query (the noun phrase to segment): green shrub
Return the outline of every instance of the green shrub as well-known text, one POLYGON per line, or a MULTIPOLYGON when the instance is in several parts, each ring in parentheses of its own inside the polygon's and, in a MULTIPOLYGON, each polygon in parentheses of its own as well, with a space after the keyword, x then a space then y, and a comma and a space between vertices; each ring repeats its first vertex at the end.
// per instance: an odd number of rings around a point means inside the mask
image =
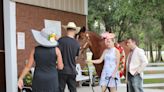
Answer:
POLYGON ((30 73, 28 73, 23 80, 24 81, 24 85, 27 86, 31 86, 32 84, 32 74, 30 73))

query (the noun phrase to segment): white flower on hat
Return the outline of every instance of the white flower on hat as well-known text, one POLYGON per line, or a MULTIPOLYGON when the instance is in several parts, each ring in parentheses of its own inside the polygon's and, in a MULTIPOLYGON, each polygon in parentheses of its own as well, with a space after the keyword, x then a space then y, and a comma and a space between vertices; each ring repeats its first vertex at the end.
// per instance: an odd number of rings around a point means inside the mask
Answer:
POLYGON ((54 42, 56 41, 56 33, 53 33, 49 35, 48 40, 53 43, 54 42))
POLYGON ((61 30, 57 30, 59 29, 54 26, 53 28, 44 28, 40 31, 32 29, 32 33, 36 41, 36 42, 45 47, 54 47, 58 45, 57 38, 61 37, 60 36, 59 31, 61 30))

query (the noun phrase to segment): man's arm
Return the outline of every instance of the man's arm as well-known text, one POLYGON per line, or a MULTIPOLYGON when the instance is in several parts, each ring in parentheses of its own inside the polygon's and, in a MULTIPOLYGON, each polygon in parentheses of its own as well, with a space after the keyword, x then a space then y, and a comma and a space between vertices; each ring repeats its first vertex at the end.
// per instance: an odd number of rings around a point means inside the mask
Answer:
POLYGON ((148 60, 144 52, 145 51, 141 49, 138 53, 140 61, 140 66, 137 72, 140 73, 144 71, 144 69, 148 63, 148 60))

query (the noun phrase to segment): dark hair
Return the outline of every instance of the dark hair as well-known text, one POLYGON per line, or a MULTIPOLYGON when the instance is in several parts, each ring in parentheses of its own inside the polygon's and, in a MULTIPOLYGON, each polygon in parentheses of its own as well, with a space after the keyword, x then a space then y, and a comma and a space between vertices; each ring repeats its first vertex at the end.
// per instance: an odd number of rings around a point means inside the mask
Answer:
POLYGON ((85 32, 86 31, 86 27, 84 25, 80 30, 80 32, 85 32))
POLYGON ((131 40, 130 39, 134 42, 135 42, 136 45, 139 45, 139 42, 137 38, 133 37, 128 37, 127 40, 131 40))

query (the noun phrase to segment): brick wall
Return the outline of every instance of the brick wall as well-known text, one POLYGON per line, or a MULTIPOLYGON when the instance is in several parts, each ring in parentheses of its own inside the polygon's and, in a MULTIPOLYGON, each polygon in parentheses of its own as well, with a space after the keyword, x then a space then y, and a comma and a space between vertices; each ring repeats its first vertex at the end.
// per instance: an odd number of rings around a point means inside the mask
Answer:
MULTIPOLYGON (((86 25, 86 16, 73 13, 67 12, 56 10, 45 8, 34 6, 18 3, 16 3, 16 28, 17 32, 25 32, 25 50, 17 50, 18 73, 20 73, 22 69, 23 69, 25 64, 25 60, 27 60, 29 56, 30 52, 31 51, 33 47, 37 45, 31 33, 31 29, 35 29, 40 30, 44 27, 44 19, 47 19, 61 21, 61 23, 65 25, 70 21, 74 21, 77 25, 78 26, 82 26, 86 25)), ((63 29, 62 30, 62 34, 64 34, 65 33, 63 29)))

